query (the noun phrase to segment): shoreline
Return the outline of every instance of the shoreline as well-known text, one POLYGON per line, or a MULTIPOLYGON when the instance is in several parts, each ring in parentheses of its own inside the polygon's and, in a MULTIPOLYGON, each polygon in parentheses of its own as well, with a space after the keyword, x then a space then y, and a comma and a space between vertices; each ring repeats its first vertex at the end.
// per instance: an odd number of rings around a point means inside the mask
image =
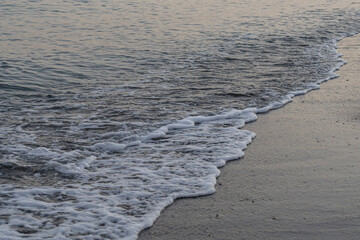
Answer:
POLYGON ((266 114, 260 114, 256 122, 247 124, 244 129, 255 132, 258 136, 255 142, 249 146, 243 159, 228 163, 221 170, 221 175, 217 180, 216 191, 213 195, 187 199, 179 199, 163 211, 152 227, 141 232, 138 239, 253 239, 266 237, 268 239, 300 238, 353 238, 358 237, 360 222, 354 215, 360 208, 356 198, 356 184, 360 178, 360 166, 355 157, 360 156, 360 150, 356 149, 360 142, 357 130, 360 125, 360 114, 356 113, 360 84, 355 82, 359 72, 356 68, 360 53, 359 49, 360 37, 356 36, 345 38, 338 43, 338 51, 348 63, 337 72, 340 78, 321 84, 321 89, 293 99, 294 103, 266 114), (348 184, 351 178, 352 184, 348 184))

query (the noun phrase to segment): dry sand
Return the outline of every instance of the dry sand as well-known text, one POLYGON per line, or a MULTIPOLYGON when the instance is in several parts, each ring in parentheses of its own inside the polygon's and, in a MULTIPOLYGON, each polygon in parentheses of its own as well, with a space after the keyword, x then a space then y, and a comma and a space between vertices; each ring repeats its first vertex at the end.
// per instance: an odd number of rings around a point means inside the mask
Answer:
POLYGON ((257 137, 247 151, 243 159, 229 163, 223 168, 216 187, 217 192, 213 195, 190 199, 180 199, 164 211, 153 227, 142 232, 139 237, 140 240, 149 239, 153 240, 162 239, 170 240, 179 239, 344 239, 360 239, 360 35, 344 39, 338 44, 340 53, 344 54, 343 58, 349 62, 336 73, 341 76, 321 85, 321 89, 295 98, 294 102, 280 109, 259 116, 259 120, 246 126, 246 129, 256 132, 257 137))

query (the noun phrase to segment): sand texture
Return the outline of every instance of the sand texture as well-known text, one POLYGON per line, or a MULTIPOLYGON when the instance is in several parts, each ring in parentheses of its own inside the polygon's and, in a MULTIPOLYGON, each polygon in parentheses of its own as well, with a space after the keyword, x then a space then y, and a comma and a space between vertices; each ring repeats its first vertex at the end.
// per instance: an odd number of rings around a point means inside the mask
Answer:
POLYGON ((213 195, 191 199, 180 199, 166 209, 152 227, 142 232, 139 237, 140 240, 149 239, 153 240, 162 239, 170 240, 181 239, 330 239, 360 239, 360 233, 360 35, 354 37, 346 38, 338 44, 338 50, 349 63, 336 73, 341 76, 321 85, 321 89, 295 98, 293 102, 283 108, 260 115, 258 121, 247 125, 245 129, 256 132, 257 136, 252 145, 250 145, 243 159, 229 163, 223 168, 216 187, 217 192, 213 195))

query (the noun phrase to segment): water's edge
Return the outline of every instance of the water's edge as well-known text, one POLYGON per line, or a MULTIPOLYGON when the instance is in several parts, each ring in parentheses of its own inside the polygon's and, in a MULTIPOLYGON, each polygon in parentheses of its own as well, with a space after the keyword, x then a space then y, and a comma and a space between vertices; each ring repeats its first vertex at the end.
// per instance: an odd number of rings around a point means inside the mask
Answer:
MULTIPOLYGON (((245 127, 247 123, 253 122, 257 120, 257 114, 264 114, 282 107, 291 102, 294 97, 302 95, 314 90, 319 90, 321 84, 328 81, 339 77, 340 76, 334 73, 339 70, 344 65, 348 62, 340 57, 344 56, 337 51, 337 44, 345 38, 354 36, 360 33, 359 32, 344 35, 338 38, 332 40, 334 49, 337 53, 339 62, 334 68, 329 71, 329 76, 326 78, 313 83, 309 83, 305 89, 297 91, 290 91, 278 101, 272 102, 267 106, 260 108, 248 108, 241 110, 233 110, 223 114, 209 117, 204 117, 200 116, 196 117, 189 117, 163 127, 155 131, 144 137, 146 139, 154 137, 155 138, 159 136, 158 133, 162 136, 166 135, 169 129, 181 129, 185 128, 213 120, 217 118, 225 118, 234 114, 242 116, 244 120, 244 124, 241 128, 245 127)), ((153 214, 154 218, 152 222, 148 222, 138 233, 151 227, 160 216, 162 211, 173 203, 177 199, 202 197, 213 194, 215 191, 216 180, 220 173, 220 169, 218 173, 213 175, 212 187, 212 191, 198 193, 193 195, 183 196, 178 196, 174 198, 170 202, 159 208, 158 212, 153 214)), ((246 145, 241 150, 242 154, 237 157, 228 159, 221 164, 216 166, 219 169, 225 166, 227 161, 238 160, 244 157, 244 152, 243 152, 256 136, 256 133, 245 130, 241 130, 251 137, 246 141, 246 145)))

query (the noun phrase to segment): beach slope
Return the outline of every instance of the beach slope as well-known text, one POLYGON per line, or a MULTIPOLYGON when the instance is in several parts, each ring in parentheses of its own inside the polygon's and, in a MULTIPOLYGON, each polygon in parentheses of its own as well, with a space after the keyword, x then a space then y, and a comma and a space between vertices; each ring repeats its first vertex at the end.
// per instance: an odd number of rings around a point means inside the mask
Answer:
POLYGON ((307 239, 358 239, 360 235, 360 90, 360 35, 352 37, 343 39, 338 45, 338 50, 348 63, 337 72, 340 77, 321 85, 321 89, 295 98, 293 102, 283 108, 260 115, 256 122, 246 125, 246 129, 255 132, 257 136, 253 143, 248 149, 243 159, 229 163, 223 168, 216 187, 216 194, 192 199, 180 199, 166 209, 152 227, 143 231, 139 236, 140 240, 150 239, 154 240, 161 239, 307 239))

